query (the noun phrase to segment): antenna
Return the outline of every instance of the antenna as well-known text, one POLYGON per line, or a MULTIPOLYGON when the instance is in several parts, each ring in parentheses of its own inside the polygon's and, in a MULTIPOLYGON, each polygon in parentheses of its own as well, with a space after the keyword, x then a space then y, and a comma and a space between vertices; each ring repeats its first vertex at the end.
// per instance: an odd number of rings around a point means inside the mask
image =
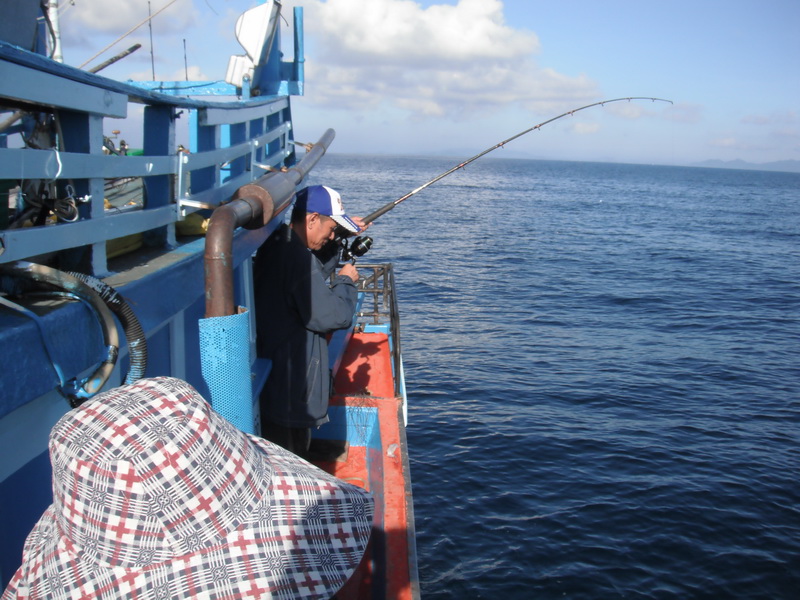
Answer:
MULTIPOLYGON (((143 25, 168 8, 178 0, 169 0, 171 1, 156 12, 156 13, 143 20, 117 39, 77 67, 82 69, 84 67, 90 62, 105 52, 118 42, 126 37, 143 25)), ((152 27, 151 29, 151 54, 152 52, 152 27)), ((153 67, 153 78, 154 76, 154 65, 153 67)))
POLYGON ((154 54, 153 45, 152 19, 151 10, 151 5, 150 0, 148 0, 148 20, 150 40, 151 52, 151 58, 152 78, 155 82, 154 54))

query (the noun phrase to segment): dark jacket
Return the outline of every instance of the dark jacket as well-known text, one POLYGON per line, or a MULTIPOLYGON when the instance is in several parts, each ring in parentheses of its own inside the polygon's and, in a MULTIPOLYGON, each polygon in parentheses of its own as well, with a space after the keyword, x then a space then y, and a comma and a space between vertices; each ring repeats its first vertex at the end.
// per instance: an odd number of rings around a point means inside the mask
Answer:
POLYGON ((329 277, 336 265, 336 253, 328 252, 328 259, 325 264, 298 239, 287 225, 283 225, 259 248, 254 265, 254 284, 257 328, 257 349, 259 356, 272 360, 272 368, 260 396, 261 418, 286 427, 316 427, 328 421, 327 410, 330 393, 330 374, 326 334, 334 330, 350 327, 357 298, 356 284, 349 277, 337 276, 329 287, 329 277))

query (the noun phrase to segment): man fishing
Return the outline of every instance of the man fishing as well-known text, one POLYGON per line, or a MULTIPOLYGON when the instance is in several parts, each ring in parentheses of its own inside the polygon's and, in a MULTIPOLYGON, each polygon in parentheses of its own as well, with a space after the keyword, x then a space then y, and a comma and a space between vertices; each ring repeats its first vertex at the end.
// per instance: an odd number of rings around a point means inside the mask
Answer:
POLYGON ((358 273, 353 263, 346 263, 329 285, 329 279, 337 265, 339 246, 333 241, 337 227, 355 234, 365 228, 362 219, 347 217, 339 193, 329 187, 318 185, 304 188, 298 192, 289 225, 284 224, 271 235, 258 251, 254 265, 255 293, 259 356, 272 360, 271 371, 260 396, 262 436, 301 456, 306 456, 310 445, 310 430, 328 421, 327 411, 331 385, 328 355, 327 333, 350 326, 356 305, 358 273))
MULTIPOLYGON (((346 217, 338 192, 324 186, 309 186, 298 193, 290 225, 279 228, 260 248, 254 265, 259 356, 272 359, 272 370, 260 396, 263 436, 303 456, 310 445, 310 428, 326 423, 330 384, 326 333, 350 326, 355 305, 358 274, 353 264, 345 264, 329 287, 326 281, 334 269, 339 249, 332 241, 337 227, 356 234, 404 201, 474 161, 524 135, 555 121, 592 107, 624 101, 641 100, 672 102, 668 100, 632 96, 595 102, 569 111, 530 127, 458 164, 362 219, 346 217)), ((362 250, 369 248, 370 240, 362 250)))

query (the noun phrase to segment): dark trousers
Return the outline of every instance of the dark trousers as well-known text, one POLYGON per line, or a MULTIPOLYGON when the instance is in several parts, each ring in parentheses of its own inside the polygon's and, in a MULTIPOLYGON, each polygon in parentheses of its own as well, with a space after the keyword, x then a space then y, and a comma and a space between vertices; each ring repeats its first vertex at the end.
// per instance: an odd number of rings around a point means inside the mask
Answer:
POLYGON ((280 446, 303 458, 307 458, 308 456, 311 438, 311 428, 301 428, 287 427, 267 421, 262 424, 262 437, 280 446))

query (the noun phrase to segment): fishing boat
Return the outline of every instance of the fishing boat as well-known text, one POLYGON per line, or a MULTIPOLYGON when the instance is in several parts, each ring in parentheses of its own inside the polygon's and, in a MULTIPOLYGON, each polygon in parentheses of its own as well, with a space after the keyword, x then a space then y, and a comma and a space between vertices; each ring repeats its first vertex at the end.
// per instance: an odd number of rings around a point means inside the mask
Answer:
MULTIPOLYGON (((303 94, 303 11, 293 9, 293 61, 281 58, 281 2, 268 0, 241 16, 236 32, 245 54, 232 57, 223 82, 122 82, 60 63, 52 46, 57 37, 57 14, 43 10, 40 0, 7 1, 0 36, 0 346, 5 364, 0 373, 0 582, 4 589, 20 564, 24 539, 52 500, 48 436, 55 422, 72 408, 103 392, 147 377, 170 376, 190 383, 218 412, 244 432, 259 432, 258 396, 271 368, 268 361, 256 357, 252 256, 283 221, 297 191, 334 141, 334 130, 323 131, 315 143, 298 145, 294 136, 290 96, 303 94), (130 128, 134 109, 141 107, 141 150, 130 149, 106 132, 122 118, 130 128), (178 121, 188 119, 188 140, 178 139, 178 121)), ((363 562, 336 598, 414 598, 419 596, 410 477, 405 431, 407 407, 392 264, 360 265, 359 301, 352 327, 332 335, 330 356, 336 384, 329 412, 330 421, 315 432, 312 444, 313 462, 339 478, 367 489, 375 500, 374 526, 363 562)))

